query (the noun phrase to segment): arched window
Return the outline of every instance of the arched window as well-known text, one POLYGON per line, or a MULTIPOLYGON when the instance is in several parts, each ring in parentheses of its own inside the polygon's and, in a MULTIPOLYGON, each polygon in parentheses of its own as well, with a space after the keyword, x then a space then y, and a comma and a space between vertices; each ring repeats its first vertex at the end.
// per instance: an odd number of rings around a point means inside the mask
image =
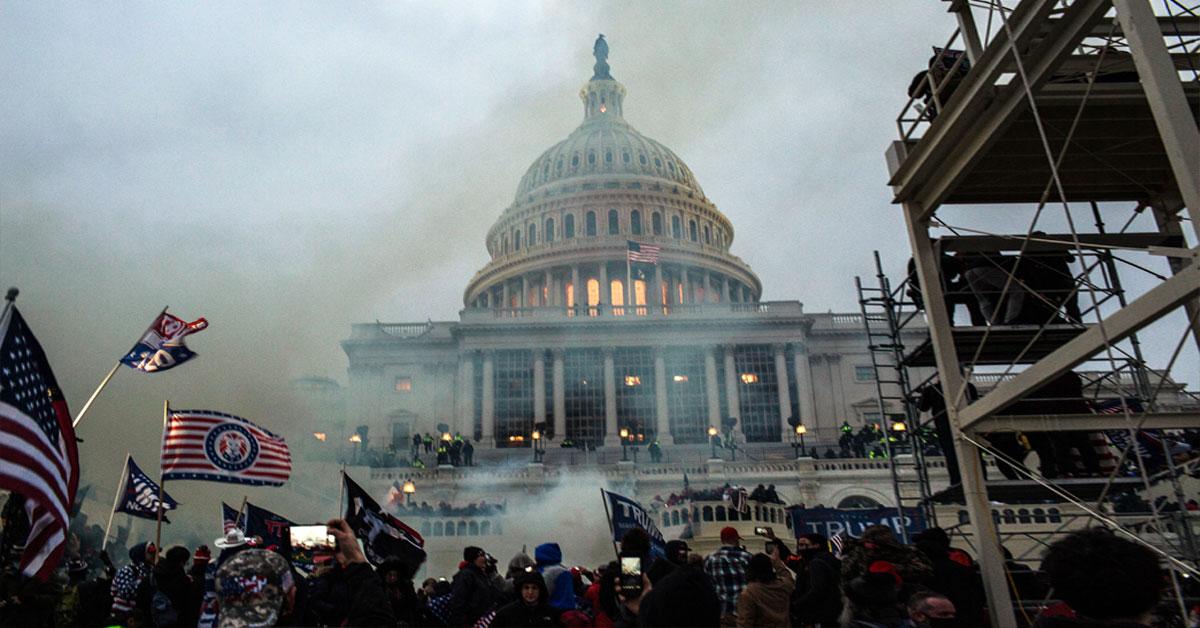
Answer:
POLYGON ((663 226, 662 217, 659 212, 654 212, 652 215, 652 234, 657 236, 662 235, 663 231, 663 226))
POLYGON ((703 231, 704 244, 711 244, 711 229, 709 225, 705 225, 703 231))
POLYGON ((608 234, 615 235, 620 233, 619 222, 619 212, 615 209, 610 209, 608 213, 608 234))
POLYGON ((534 246, 536 243, 537 226, 533 224, 528 225, 528 229, 527 246, 534 246))
POLYGON ((1049 508, 1047 511, 1049 523, 1061 523, 1061 515, 1060 511, 1056 508, 1049 508))
POLYGON ((676 239, 680 239, 682 236, 681 220, 679 216, 672 216, 672 236, 676 239))
POLYGON ((969 524, 969 513, 966 509, 961 509, 957 511, 958 524, 962 525, 969 524))
POLYGON ((669 512, 664 511, 662 514, 662 526, 667 527, 671 525, 671 518, 669 512))
POLYGON ((870 497, 859 495, 852 495, 842 499, 838 504, 836 508, 843 509, 868 509, 881 508, 884 506, 876 500, 870 497))
POLYGON ((453 521, 445 521, 445 536, 455 536, 455 526, 453 521))
POLYGON ((502 242, 502 249, 504 254, 507 254, 509 251, 509 239, 507 235, 504 235, 502 242))
POLYGON ((470 521, 468 524, 468 534, 471 536, 479 536, 479 525, 477 521, 470 521))
POLYGON ((727 521, 727 514, 725 506, 716 506, 715 511, 716 521, 727 521))
POLYGON ((694 242, 698 241, 698 237, 697 226, 695 220, 689 220, 689 234, 690 240, 694 242))
POLYGON ((443 524, 440 520, 433 523, 433 536, 443 536, 443 524))
POLYGON ((755 503, 754 510, 754 516, 755 520, 763 521, 761 506, 755 503))
POLYGON ((676 525, 680 524, 680 512, 678 510, 671 512, 671 521, 672 525, 676 525))
POLYGON ((702 515, 703 521, 710 522, 714 520, 713 514, 713 510, 711 506, 704 506, 702 511, 702 515))
POLYGON ((610 281, 610 285, 611 305, 623 305, 625 302, 623 281, 619 279, 614 279, 610 281))
POLYGON ((519 251, 521 248, 521 237, 522 235, 520 230, 515 230, 513 234, 514 251, 519 251))
POLYGON ((600 294, 600 286, 599 281, 593 278, 587 281, 587 305, 593 307, 599 304, 600 294))
POLYGON ((485 536, 490 534, 491 522, 485 519, 480 525, 480 534, 485 536))
POLYGON ((1004 523, 1009 524, 1015 524, 1017 520, 1015 512, 1011 509, 1004 509, 1003 514, 1003 519, 1004 523))
POLYGON ((585 218, 585 236, 593 237, 597 235, 596 214, 592 211, 587 211, 585 218))
POLYGON ((1033 518, 1034 523, 1046 523, 1046 518, 1044 509, 1040 508, 1035 508, 1032 510, 1033 518))
POLYGON ((554 238, 554 222, 553 218, 548 218, 545 222, 545 226, 543 234, 544 241, 547 243, 553 242, 554 238))
POLYGON ((632 210, 630 220, 631 231, 632 235, 642 235, 642 227, 641 214, 639 210, 632 210))
POLYGON ((422 535, 428 536, 432 534, 430 523, 426 520, 422 521, 420 529, 422 535))
POLYGON ((564 217, 564 238, 570 239, 575 237, 575 220, 573 214, 566 214, 564 217))
POLYGON ((1023 524, 1027 524, 1032 523, 1032 519, 1030 515, 1030 511, 1026 508, 1022 508, 1018 510, 1018 521, 1023 524))

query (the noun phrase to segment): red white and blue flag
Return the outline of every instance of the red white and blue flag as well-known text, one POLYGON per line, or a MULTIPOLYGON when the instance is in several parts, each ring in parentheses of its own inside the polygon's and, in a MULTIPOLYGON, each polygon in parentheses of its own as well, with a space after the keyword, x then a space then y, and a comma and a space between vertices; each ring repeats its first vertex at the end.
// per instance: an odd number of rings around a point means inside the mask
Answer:
POLYGON ((637 241, 627 240, 627 258, 630 263, 658 264, 661 250, 661 246, 635 242, 637 241))
POLYGON ((167 370, 185 362, 196 356, 186 345, 184 340, 187 335, 201 331, 209 325, 204 317, 189 323, 164 311, 154 321, 140 340, 120 361, 133 369, 148 373, 167 370))
POLYGON ((228 414, 204 410, 169 410, 163 441, 161 464, 163 481, 174 480, 201 480, 256 485, 281 485, 289 479, 291 468, 290 451, 284 439, 242 418, 228 414))
POLYGON ((0 488, 24 496, 24 507, 30 526, 20 561, 20 569, 24 575, 45 580, 58 565, 65 547, 69 520, 78 485, 79 467, 76 439, 69 410, 42 348, 14 305, 0 325, 0 488))

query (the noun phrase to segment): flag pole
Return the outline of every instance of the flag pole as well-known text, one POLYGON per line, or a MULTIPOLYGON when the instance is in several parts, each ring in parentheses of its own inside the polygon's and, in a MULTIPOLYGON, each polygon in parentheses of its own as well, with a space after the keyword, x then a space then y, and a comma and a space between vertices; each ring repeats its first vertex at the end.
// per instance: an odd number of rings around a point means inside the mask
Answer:
MULTIPOLYGON (((627 309, 632 305, 635 310, 636 308, 636 297, 632 283, 631 268, 631 263, 629 255, 628 244, 627 242, 626 260, 627 264, 627 271, 625 297, 625 304, 627 309)), ((632 314, 636 315, 636 311, 634 312, 627 312, 627 314, 632 314)))
MULTIPOLYGON (((612 520, 609 505, 609 501, 607 497, 606 492, 602 487, 601 490, 602 499, 605 509, 606 516, 611 536, 613 529, 612 520)), ((614 538, 612 541, 615 555, 620 562, 620 552, 616 541, 614 538)))
MULTIPOLYGON (((117 362, 103 379, 76 416, 72 423, 72 427, 77 427, 86 413, 100 393, 108 384, 123 363, 119 359, 117 362)), ((165 306, 158 316, 153 319, 156 323, 162 315, 165 314, 169 306, 165 306)), ((143 336, 144 337, 147 331, 155 325, 153 321, 139 338, 139 342, 143 336)))
MULTIPOLYGON (((158 494, 157 517, 155 544, 156 550, 161 546, 161 533, 163 517, 163 507, 164 487, 165 483, 162 463, 160 457, 159 496, 158 494)), ((165 439, 167 432, 169 409, 169 400, 164 400, 163 427, 163 445, 165 450, 165 439)), ((156 551, 155 561, 156 563, 161 551, 156 551)))
POLYGON ((123 466, 115 494, 112 508, 110 512, 101 549, 104 550, 108 542, 112 524, 114 517, 116 508, 122 495, 124 486, 127 478, 127 473, 130 455, 127 451, 127 456, 123 466))
POLYGON ((341 518, 343 513, 343 507, 346 479, 345 464, 343 461, 341 468, 340 475, 341 479, 339 491, 339 499, 337 509, 337 518, 341 518))
POLYGON ((5 320, 10 310, 14 307, 16 299, 19 293, 19 289, 15 287, 10 287, 5 296, 5 302, 2 313, 0 311, 0 324, 5 320))
POLYGON ((248 502, 248 495, 244 494, 243 499, 238 511, 237 517, 235 520, 235 527, 243 530, 243 533, 246 528, 242 527, 243 516, 245 512, 248 502))

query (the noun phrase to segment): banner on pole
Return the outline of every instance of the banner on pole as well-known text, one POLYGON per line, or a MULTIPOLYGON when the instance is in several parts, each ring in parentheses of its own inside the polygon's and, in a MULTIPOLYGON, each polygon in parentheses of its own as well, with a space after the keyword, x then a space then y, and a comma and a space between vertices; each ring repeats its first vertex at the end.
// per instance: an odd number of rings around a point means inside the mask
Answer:
POLYGON ((859 538, 866 527, 873 525, 884 525, 890 527, 899 537, 905 529, 910 538, 927 527, 924 513, 919 508, 902 508, 903 515, 894 507, 882 507, 873 509, 797 508, 791 509, 792 529, 796 535, 812 532, 819 533, 831 539, 839 535, 843 538, 859 538))
POLYGON ((665 540, 661 532, 655 523, 652 515, 637 502, 622 495, 602 489, 604 497, 607 501, 611 518, 611 528, 614 542, 620 542, 625 533, 634 528, 641 528, 650 536, 652 552, 657 556, 665 556, 665 540))

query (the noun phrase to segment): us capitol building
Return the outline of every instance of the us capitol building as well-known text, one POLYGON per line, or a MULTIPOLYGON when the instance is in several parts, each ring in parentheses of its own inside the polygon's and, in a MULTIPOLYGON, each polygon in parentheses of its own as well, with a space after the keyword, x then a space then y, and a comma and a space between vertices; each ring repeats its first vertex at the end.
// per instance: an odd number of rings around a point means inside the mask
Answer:
POLYGON ((535 159, 517 186, 516 196, 486 234, 490 261, 467 282, 459 321, 355 324, 343 347, 349 359, 349 415, 366 427, 371 447, 407 449, 411 432, 436 432, 439 423, 474 439, 477 449, 528 447, 536 424, 552 448, 567 439, 579 445, 618 446, 624 428, 644 446, 656 438, 663 447, 708 444, 708 429, 728 417, 737 418, 734 441, 748 443, 790 443, 789 416, 796 415, 806 426, 808 443, 833 444, 842 421, 858 424, 878 414, 871 365, 859 314, 807 314, 799 301, 761 301, 762 285, 752 268, 732 252, 734 225, 706 195, 686 163, 667 147, 637 131, 623 118, 626 88, 609 74, 606 42, 597 39, 595 73, 579 92, 584 114, 581 126, 535 159), (629 242, 661 249, 658 264, 627 264, 629 242))

